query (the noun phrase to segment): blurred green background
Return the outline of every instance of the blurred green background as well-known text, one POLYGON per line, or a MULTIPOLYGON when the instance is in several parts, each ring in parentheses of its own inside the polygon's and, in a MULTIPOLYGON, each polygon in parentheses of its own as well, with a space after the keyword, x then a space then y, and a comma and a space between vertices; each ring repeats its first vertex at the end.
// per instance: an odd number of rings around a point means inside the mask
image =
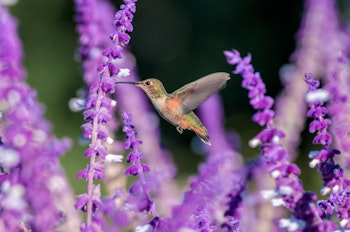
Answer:
MULTIPOLYGON (((138 0, 131 43, 132 50, 137 59, 139 77, 155 76, 161 79, 169 91, 204 75, 218 71, 232 72, 232 67, 227 64, 222 51, 234 48, 239 50, 244 55, 251 52, 255 69, 260 72, 267 86, 269 96, 276 96, 281 89, 278 73, 281 66, 289 62, 289 58, 295 48, 295 34, 298 29, 303 11, 303 4, 301 0, 291 1, 267 0, 200 0, 138 0)), ((85 184, 75 179, 75 174, 86 165, 87 160, 83 156, 84 147, 79 146, 77 142, 81 133, 80 126, 83 122, 81 113, 73 113, 68 108, 69 99, 76 96, 76 92, 83 84, 79 64, 75 58, 78 44, 75 29, 73 1, 63 0, 57 1, 33 0, 31 1, 19 1, 17 5, 10 8, 12 14, 18 19, 20 36, 22 40, 25 55, 24 64, 27 71, 29 85, 38 91, 38 98, 46 107, 46 117, 52 122, 54 133, 59 137, 67 136, 73 139, 74 147, 61 160, 76 191, 81 192, 85 184)), ((240 77, 234 76, 228 84, 227 88, 221 92, 226 112, 226 126, 228 130, 234 131, 241 135, 243 153, 253 157, 258 151, 247 147, 248 140, 258 132, 259 128, 252 123, 250 119, 253 111, 249 107, 246 91, 240 87, 240 77)), ((198 162, 203 159, 192 151, 188 141, 193 135, 189 133, 180 136, 173 127, 161 119, 161 127, 165 143, 178 162, 185 160, 179 168, 180 173, 186 175, 196 172, 198 162), (175 142, 167 143, 170 139, 175 142)), ((119 5, 122 1, 114 1, 115 5, 119 5)), ((307 157, 302 163, 307 166, 307 157)))

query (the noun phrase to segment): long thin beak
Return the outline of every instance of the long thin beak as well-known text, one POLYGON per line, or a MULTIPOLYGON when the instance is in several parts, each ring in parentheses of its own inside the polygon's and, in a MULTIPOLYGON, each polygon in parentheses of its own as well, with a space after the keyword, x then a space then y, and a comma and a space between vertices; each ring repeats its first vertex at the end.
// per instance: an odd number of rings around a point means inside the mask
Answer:
POLYGON ((116 82, 116 84, 133 84, 134 85, 138 83, 136 82, 116 82))

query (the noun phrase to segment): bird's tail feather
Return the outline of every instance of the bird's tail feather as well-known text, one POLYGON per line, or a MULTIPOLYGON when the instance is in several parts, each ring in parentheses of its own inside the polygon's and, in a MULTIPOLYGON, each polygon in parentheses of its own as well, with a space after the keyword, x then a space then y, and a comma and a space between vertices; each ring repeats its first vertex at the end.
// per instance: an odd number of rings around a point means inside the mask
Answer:
POLYGON ((201 140, 203 142, 208 145, 211 145, 210 136, 209 138, 208 134, 202 134, 196 133, 196 134, 201 140))

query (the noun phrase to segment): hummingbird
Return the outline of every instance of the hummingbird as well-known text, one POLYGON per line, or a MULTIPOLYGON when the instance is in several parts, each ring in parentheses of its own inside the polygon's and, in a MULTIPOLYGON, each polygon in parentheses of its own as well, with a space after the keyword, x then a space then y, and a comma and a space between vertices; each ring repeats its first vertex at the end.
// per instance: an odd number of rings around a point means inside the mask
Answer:
POLYGON ((210 138, 207 129, 193 111, 194 110, 214 93, 225 87, 226 83, 230 78, 229 74, 224 72, 216 72, 218 73, 213 73, 185 85, 171 93, 168 93, 160 80, 153 78, 146 79, 138 82, 115 82, 118 84, 132 84, 142 89, 148 97, 156 110, 162 118, 174 125, 180 134, 186 129, 192 131, 206 144, 211 145, 210 138))

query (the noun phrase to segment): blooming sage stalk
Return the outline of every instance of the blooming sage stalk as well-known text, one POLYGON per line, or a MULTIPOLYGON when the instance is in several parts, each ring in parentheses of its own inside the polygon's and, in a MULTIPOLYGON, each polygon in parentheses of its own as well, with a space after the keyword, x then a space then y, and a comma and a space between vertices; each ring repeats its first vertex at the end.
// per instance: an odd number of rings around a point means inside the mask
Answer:
MULTIPOLYGON (((114 63, 113 60, 122 58, 123 54, 123 49, 129 42, 130 37, 127 33, 133 30, 132 23, 133 15, 136 11, 135 0, 125 0, 124 4, 122 4, 119 11, 115 14, 113 24, 117 30, 111 34, 110 38, 114 46, 105 49, 102 53, 104 57, 105 61, 98 65, 97 70, 99 77, 90 87, 88 99, 85 106, 84 119, 87 123, 83 124, 84 137, 91 140, 89 147, 85 152, 85 156, 91 158, 87 168, 78 173, 78 177, 83 177, 87 181, 88 189, 87 193, 79 195, 75 207, 81 209, 87 213, 86 223, 82 223, 81 227, 81 231, 100 230, 104 223, 102 218, 96 211, 101 207, 100 192, 100 186, 94 183, 94 179, 104 179, 104 160, 108 154, 107 149, 107 143, 113 142, 106 131, 105 124, 112 119, 112 109, 117 103, 108 96, 114 93, 116 77, 120 70, 114 63)), ((82 9, 91 2, 87 0, 79 2, 82 9)), ((95 9, 87 7, 92 11, 95 9)))
POLYGON ((323 219, 326 219, 335 212, 340 221, 340 226, 344 229, 350 229, 348 209, 350 198, 348 191, 350 184, 350 180, 344 178, 344 172, 340 165, 336 163, 335 158, 336 155, 340 155, 340 151, 330 147, 332 143, 332 137, 328 130, 329 125, 331 124, 331 120, 325 117, 329 113, 323 103, 329 99, 329 95, 328 91, 319 88, 320 84, 319 81, 313 78, 312 74, 309 73, 305 75, 305 81, 308 85, 308 93, 306 98, 310 108, 307 114, 308 117, 313 119, 309 126, 309 133, 317 133, 313 140, 313 143, 322 145, 321 150, 312 151, 309 155, 312 160, 309 165, 312 167, 318 167, 318 171, 322 174, 323 186, 321 190, 321 195, 329 195, 327 200, 323 200, 318 203, 322 213, 321 215, 323 219))
POLYGON ((263 83, 259 73, 255 72, 253 67, 250 63, 252 58, 249 56, 242 58, 237 50, 224 52, 228 63, 236 66, 234 73, 242 75, 242 86, 248 90, 248 95, 251 105, 257 112, 253 115, 252 120, 261 126, 266 126, 263 130, 250 141, 250 146, 260 148, 262 158, 270 175, 275 179, 276 185, 276 189, 270 193, 274 197, 273 202, 276 206, 282 205, 287 209, 291 211, 293 216, 290 220, 280 220, 280 227, 287 228, 293 226, 294 228, 306 231, 318 231, 322 228, 334 228, 334 223, 322 220, 317 210, 315 203, 317 197, 314 193, 305 191, 301 182, 298 177, 300 170, 296 165, 289 162, 288 158, 288 154, 284 147, 281 145, 280 140, 285 136, 283 132, 276 128, 273 123, 273 119, 275 114, 272 108, 273 100, 270 96, 265 96, 266 90, 265 84, 263 83))
POLYGON ((67 229, 74 229, 74 220, 78 219, 78 215, 72 209, 70 203, 71 192, 57 158, 71 146, 68 139, 59 140, 52 135, 50 123, 43 117, 44 109, 37 101, 36 92, 25 83, 25 72, 22 66, 22 47, 17 34, 17 23, 4 6, 0 5, 0 69, 1 133, 0 156, 0 230, 12 232, 19 231, 53 231, 60 225, 67 229), (62 216, 68 216, 73 218, 67 220, 62 216), (60 207, 55 206, 60 200, 60 207))

